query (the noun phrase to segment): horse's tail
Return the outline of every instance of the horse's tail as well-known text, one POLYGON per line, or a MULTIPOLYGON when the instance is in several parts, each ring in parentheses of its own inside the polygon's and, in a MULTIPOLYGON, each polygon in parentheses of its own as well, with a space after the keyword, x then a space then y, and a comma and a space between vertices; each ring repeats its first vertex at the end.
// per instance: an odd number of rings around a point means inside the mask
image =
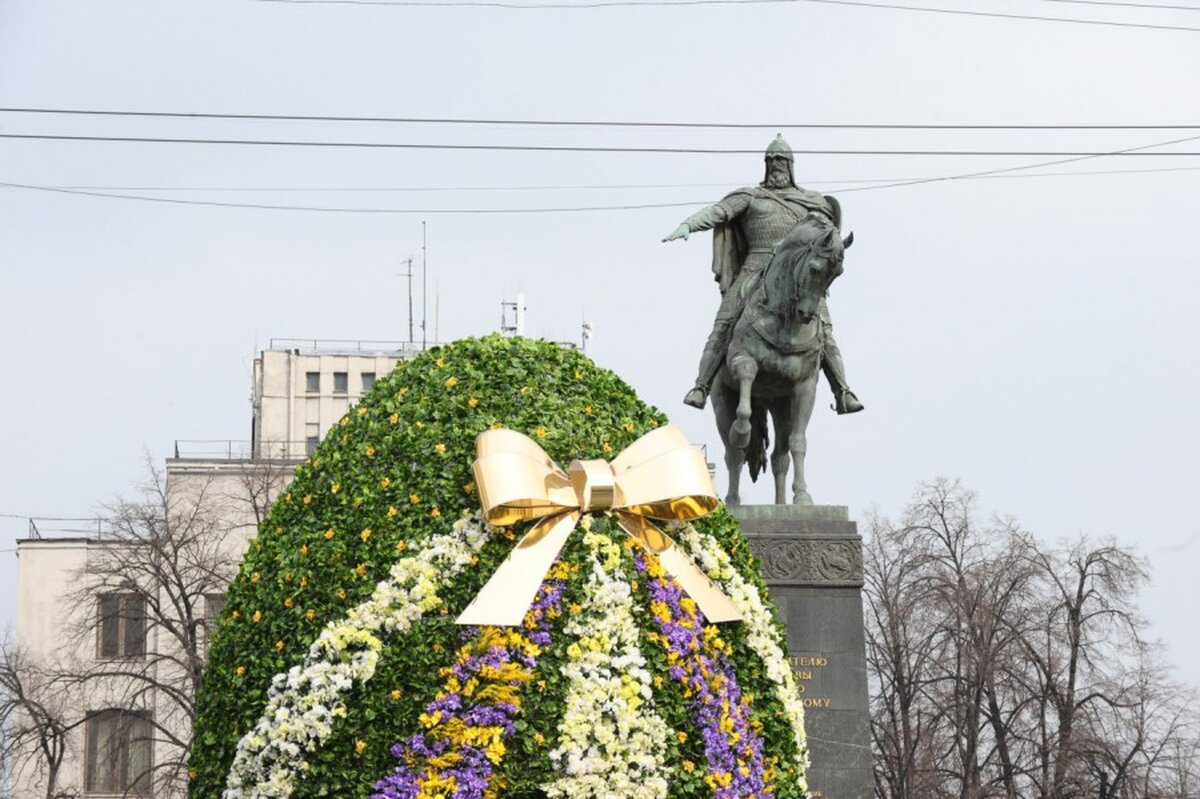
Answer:
POLYGON ((761 400, 752 400, 750 421, 751 427, 750 441, 745 451, 746 460, 752 482, 756 480, 758 475, 766 470, 769 442, 768 421, 767 417, 768 409, 767 403, 761 400))

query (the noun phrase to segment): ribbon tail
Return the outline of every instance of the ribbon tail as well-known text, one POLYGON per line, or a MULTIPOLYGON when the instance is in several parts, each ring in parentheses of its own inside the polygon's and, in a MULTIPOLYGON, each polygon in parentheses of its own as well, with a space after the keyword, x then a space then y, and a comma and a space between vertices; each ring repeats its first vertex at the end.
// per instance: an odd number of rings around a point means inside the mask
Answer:
POLYGON ((697 605, 709 622, 741 621, 743 617, 727 596, 702 572, 689 555, 682 551, 677 544, 659 528, 640 516, 629 513, 618 513, 618 522, 627 533, 649 551, 656 554, 665 571, 674 578, 697 605))
POLYGON ((708 622, 714 623, 732 621, 740 621, 744 618, 731 601, 699 568, 690 557, 676 545, 658 553, 658 557, 665 571, 670 574, 696 603, 708 622))
POLYGON ((538 524, 524 536, 456 620, 458 625, 479 625, 520 626, 546 575, 578 521, 579 513, 567 513, 538 524))

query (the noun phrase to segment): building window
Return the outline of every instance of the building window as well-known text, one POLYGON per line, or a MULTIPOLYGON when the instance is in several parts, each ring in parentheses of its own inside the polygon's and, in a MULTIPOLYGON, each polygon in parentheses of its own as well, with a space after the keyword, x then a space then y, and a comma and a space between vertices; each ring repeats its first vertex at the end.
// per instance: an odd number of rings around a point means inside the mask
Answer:
POLYGON ((151 787, 153 737, 150 721, 145 714, 131 711, 117 710, 106 710, 89 715, 86 722, 85 767, 85 794, 149 794, 151 787))
POLYGON ((306 372, 306 393, 320 393, 320 372, 306 372))
POLYGON ((97 648, 98 657, 107 659, 118 658, 140 658, 145 656, 146 630, 145 602, 142 597, 132 594, 106 594, 98 597, 97 610, 98 643, 97 648))
POLYGON ((373 388, 376 378, 376 372, 363 372, 361 376, 362 384, 362 393, 367 393, 373 388))
POLYGON ((305 444, 305 451, 306 457, 314 455, 320 444, 320 436, 307 436, 305 444))
POLYGON ((333 377, 334 381, 333 390, 334 394, 346 394, 348 391, 348 372, 334 372, 333 377))
POLYGON ((226 603, 226 595, 222 593, 220 594, 205 594, 204 619, 209 631, 214 630, 226 603))

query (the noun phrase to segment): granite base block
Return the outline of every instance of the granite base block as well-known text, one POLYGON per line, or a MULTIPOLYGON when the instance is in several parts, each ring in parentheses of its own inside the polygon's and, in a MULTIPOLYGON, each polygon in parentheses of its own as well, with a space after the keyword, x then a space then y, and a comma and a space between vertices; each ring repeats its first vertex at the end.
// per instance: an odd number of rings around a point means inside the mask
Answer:
POLYGON ((767 506, 731 507, 759 560, 773 599, 786 622, 789 651, 805 705, 811 764, 809 782, 812 799, 871 799, 873 794, 862 597, 863 569, 861 540, 845 506, 767 506))

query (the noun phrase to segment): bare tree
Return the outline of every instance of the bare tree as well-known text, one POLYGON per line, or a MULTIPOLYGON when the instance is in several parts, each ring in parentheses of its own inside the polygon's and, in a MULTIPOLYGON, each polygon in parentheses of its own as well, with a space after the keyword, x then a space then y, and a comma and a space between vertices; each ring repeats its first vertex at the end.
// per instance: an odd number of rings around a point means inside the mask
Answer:
POLYGON ((148 480, 134 499, 119 499, 107 508, 108 528, 105 535, 93 548, 71 600, 80 610, 69 635, 77 654, 55 675, 57 684, 68 694, 84 691, 99 704, 131 715, 142 745, 152 747, 152 755, 136 759, 137 774, 126 774, 122 782, 141 790, 150 782, 157 790, 179 791, 186 782, 186 761, 207 645, 208 625, 236 571, 248 527, 245 508, 236 506, 216 476, 200 476, 168 487, 163 474, 150 463, 148 480))
POLYGON ((1136 596, 1148 575, 1142 558, 1114 543, 1084 539, 1047 547, 1005 519, 983 524, 976 518, 973 495, 954 481, 941 480, 921 487, 899 523, 873 518, 865 547, 868 665, 872 681, 872 732, 876 755, 876 797, 969 799, 1035 797, 1046 799, 1186 797, 1196 773, 1194 696, 1171 684, 1141 635, 1146 625, 1136 610, 1136 596))
POLYGON ((59 776, 69 745, 71 732, 83 722, 83 716, 64 701, 64 696, 44 669, 23 654, 8 640, 0 646, 0 780, 6 783, 16 773, 32 775, 45 785, 44 796, 48 799, 64 799, 75 794, 60 789, 59 776))

